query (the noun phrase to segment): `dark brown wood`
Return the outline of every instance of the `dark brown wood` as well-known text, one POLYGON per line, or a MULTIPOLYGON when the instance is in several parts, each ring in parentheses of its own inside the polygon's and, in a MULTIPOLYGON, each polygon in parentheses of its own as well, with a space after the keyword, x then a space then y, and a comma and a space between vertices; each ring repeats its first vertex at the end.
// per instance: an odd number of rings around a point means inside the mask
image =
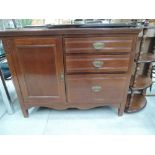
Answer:
POLYGON ((135 61, 136 65, 135 69, 134 74, 131 78, 130 86, 131 90, 131 94, 129 95, 128 96, 127 102, 126 106, 125 111, 129 113, 133 113, 138 111, 144 108, 145 107, 147 102, 144 95, 145 95, 146 89, 147 88, 152 84, 152 81, 150 77, 150 73, 151 67, 150 63, 155 61, 154 52, 150 53, 146 53, 145 48, 145 43, 147 34, 147 30, 145 27, 142 32, 142 35, 139 48, 139 52, 135 55, 135 61), (140 74, 139 73, 141 67, 141 63, 147 63, 145 64, 147 67, 147 71, 144 72, 146 73, 140 74), (135 93, 140 92, 140 95, 139 95, 135 93))
MULTIPOLYGON (((125 112, 130 113, 138 112, 139 111, 143 109, 146 105, 147 101, 144 95, 142 95, 134 94, 132 101, 129 105, 130 106, 126 108, 125 111, 125 112)), ((130 102, 131 97, 132 96, 128 95, 127 104, 128 106, 128 102, 130 102)))
MULTIPOLYGON (((22 98, 21 102, 26 106, 32 103, 40 103, 38 104, 47 103, 52 103, 50 102, 58 103, 62 104, 61 103, 65 102, 65 93, 64 82, 61 78, 61 73, 62 75, 64 74, 62 57, 62 47, 61 38, 57 38, 52 37, 54 38, 15 38, 13 41, 13 47, 11 52, 13 59, 13 64, 15 68, 19 86, 22 94, 22 98)), ((23 111, 24 115, 27 116, 27 111, 23 111)))
POLYGON ((132 36, 124 37, 118 36, 120 37, 91 37, 73 38, 65 38, 65 48, 66 53, 95 53, 112 52, 131 52, 132 44, 132 36), (94 43, 102 43, 105 45, 100 49, 95 49, 93 46, 94 43))
POLYGON ((128 70, 129 65, 130 55, 90 55, 86 54, 88 55, 67 55, 66 58, 66 72, 69 73, 106 73, 123 72, 127 72, 128 70))
POLYGON ((102 105, 114 105, 118 108, 122 101, 124 96, 124 92, 121 90, 124 90, 126 83, 126 78, 128 78, 121 74, 119 75, 115 74, 115 75, 100 74, 98 75, 93 74, 89 75, 68 75, 66 76, 67 92, 67 100, 69 103, 84 104, 100 103, 102 105))
POLYGON ((63 68, 61 40, 61 38, 57 38, 52 37, 54 38, 26 38, 14 39, 14 51, 13 55, 16 62, 15 67, 17 72, 20 76, 19 83, 20 84, 23 95, 24 102, 28 104, 32 102, 33 103, 39 103, 54 102, 61 103, 65 101, 64 82, 61 78, 61 74, 64 74, 63 68))
MULTIPOLYGON (((142 38, 141 36, 139 51, 137 55, 137 60, 141 59, 141 56, 144 52, 144 44, 146 40, 146 30, 145 27, 142 31, 142 38)), ((140 64, 136 62, 136 65, 133 77, 133 80, 131 80, 132 84, 130 85, 133 87, 135 87, 136 81, 139 74, 140 66, 140 64)))
POLYGON ((7 60, 9 67, 12 77, 15 87, 17 95, 18 95, 18 98, 20 102, 21 109, 23 113, 24 117, 28 117, 28 111, 26 105, 25 105, 22 97, 22 93, 19 85, 17 74, 15 69, 14 62, 14 61, 12 56, 13 55, 8 53, 12 53, 13 50, 12 50, 14 46, 13 45, 13 39, 3 39, 2 42, 3 40, 3 44, 6 54, 7 60))
POLYGON ((91 35, 91 34, 95 35, 99 35, 99 34, 103 35, 103 34, 108 36, 112 36, 116 34, 116 35, 120 36, 120 34, 131 35, 137 35, 141 30, 141 28, 57 28, 53 29, 43 28, 26 28, 22 29, 10 30, 0 31, 0 37, 11 37, 35 36, 41 36, 58 35, 67 35, 65 36, 72 35, 83 35, 83 34, 87 35, 91 35))
POLYGON ((7 57, 13 78, 17 93, 19 97, 22 110, 25 117, 28 117, 28 110, 30 107, 37 106, 48 107, 58 109, 76 108, 85 109, 106 105, 118 108, 118 114, 122 115, 125 107, 128 91, 131 74, 131 69, 134 59, 136 41, 139 29, 128 28, 116 29, 91 29, 76 29, 36 29, 35 30, 29 29, 19 30, 0 32, 0 36, 3 41, 5 49, 7 53, 7 57))
POLYGON ((140 90, 148 88, 152 83, 152 79, 149 77, 141 75, 139 75, 139 77, 138 75, 134 86, 130 86, 131 89, 136 90, 140 90))

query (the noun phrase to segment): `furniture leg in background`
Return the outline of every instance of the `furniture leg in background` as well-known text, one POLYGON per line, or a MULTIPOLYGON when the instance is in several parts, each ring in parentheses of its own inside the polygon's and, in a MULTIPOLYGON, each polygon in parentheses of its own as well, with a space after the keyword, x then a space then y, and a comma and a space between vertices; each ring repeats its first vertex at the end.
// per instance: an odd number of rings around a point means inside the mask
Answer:
POLYGON ((0 91, 2 96, 2 100, 6 108, 6 110, 8 113, 9 114, 13 114, 13 112, 14 112, 12 103, 11 98, 8 91, 5 81, 3 74, 1 70, 1 67, 0 69, 0 91))
POLYGON ((2 102, 3 102, 8 113, 9 114, 13 114, 13 110, 14 112, 12 104, 8 98, 8 97, 5 90, 1 77, 0 80, 0 90, 2 98, 2 102))
POLYGON ((152 85, 152 80, 150 76, 151 74, 151 63, 154 62, 155 62, 155 54, 154 50, 150 52, 146 53, 145 50, 144 45, 146 38, 146 34, 147 30, 145 27, 143 30, 143 36, 141 40, 139 52, 135 57, 135 63, 136 65, 134 75, 132 76, 130 86, 131 92, 128 96, 128 98, 126 106, 125 112, 130 113, 137 112, 141 110, 146 106, 147 102, 145 95, 146 93, 146 89, 152 85), (146 64, 147 68, 144 74, 143 72, 141 76, 139 73, 141 65, 142 64, 146 64))

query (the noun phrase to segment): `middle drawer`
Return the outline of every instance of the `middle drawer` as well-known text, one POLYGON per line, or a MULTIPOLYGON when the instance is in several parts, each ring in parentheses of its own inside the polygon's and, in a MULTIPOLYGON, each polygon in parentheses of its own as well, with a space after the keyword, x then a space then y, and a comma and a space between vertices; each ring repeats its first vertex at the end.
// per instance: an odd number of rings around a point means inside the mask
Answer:
POLYGON ((97 73, 97 72, 102 73, 106 73, 123 72, 127 72, 128 70, 130 58, 130 56, 129 54, 123 55, 100 55, 80 54, 78 55, 66 55, 66 73, 97 73))

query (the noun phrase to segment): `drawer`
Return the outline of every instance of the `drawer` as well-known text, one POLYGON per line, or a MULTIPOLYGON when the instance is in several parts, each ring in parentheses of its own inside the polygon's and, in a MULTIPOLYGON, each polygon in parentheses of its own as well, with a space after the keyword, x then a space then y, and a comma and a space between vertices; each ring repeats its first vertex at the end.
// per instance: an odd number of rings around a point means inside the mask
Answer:
POLYGON ((132 48, 132 37, 128 36, 129 37, 95 37, 71 38, 65 38, 65 49, 66 53, 93 53, 98 52, 96 53, 109 52, 131 52, 132 48))
POLYGON ((126 81, 127 81, 126 76, 122 75, 118 75, 96 74, 94 75, 92 74, 88 75, 68 75, 66 76, 67 88, 67 98, 69 103, 75 103, 80 104, 87 103, 92 104, 96 103, 111 104, 116 105, 114 104, 119 104, 122 102, 124 95, 125 91, 126 81))
POLYGON ((77 55, 67 55, 66 58, 66 72, 69 73, 96 73, 100 72, 104 73, 121 72, 127 72, 128 70, 130 58, 130 56, 129 54, 125 55, 92 55, 86 54, 80 55, 81 54, 77 55))

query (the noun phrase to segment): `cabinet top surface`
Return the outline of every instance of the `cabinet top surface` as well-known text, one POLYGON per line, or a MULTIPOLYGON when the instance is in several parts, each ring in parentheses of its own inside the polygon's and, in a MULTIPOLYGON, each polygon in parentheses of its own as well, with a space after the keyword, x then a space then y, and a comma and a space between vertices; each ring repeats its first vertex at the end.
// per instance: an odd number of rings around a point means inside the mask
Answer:
POLYGON ((127 27, 111 28, 100 27, 96 28, 50 28, 38 27, 36 28, 26 28, 2 30, 0 32, 0 37, 5 37, 28 36, 37 36, 41 35, 45 36, 52 35, 66 35, 73 34, 71 35, 78 34, 83 34, 87 35, 96 34, 138 34, 141 30, 141 28, 136 28, 132 27, 126 28, 127 27))

